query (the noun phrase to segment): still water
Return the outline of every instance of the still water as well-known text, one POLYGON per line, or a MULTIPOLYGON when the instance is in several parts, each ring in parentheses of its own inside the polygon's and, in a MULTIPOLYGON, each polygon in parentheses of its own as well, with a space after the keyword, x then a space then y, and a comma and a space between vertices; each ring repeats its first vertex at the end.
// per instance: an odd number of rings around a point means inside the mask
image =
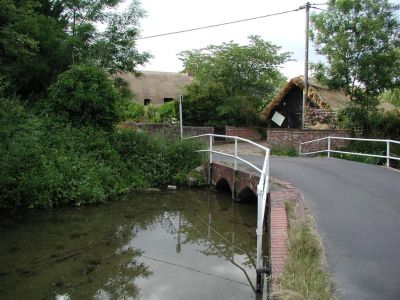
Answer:
POLYGON ((0 212, 0 299, 200 299, 257 299, 253 285, 255 281, 255 248, 256 203, 233 203, 229 195, 205 190, 181 190, 174 192, 146 193, 133 193, 119 201, 100 206, 49 211, 0 212))

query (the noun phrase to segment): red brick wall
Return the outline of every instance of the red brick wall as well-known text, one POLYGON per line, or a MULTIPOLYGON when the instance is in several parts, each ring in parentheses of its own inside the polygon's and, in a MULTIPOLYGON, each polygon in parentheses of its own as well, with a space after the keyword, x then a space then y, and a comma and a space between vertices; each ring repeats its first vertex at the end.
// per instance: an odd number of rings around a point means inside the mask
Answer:
POLYGON ((236 136, 247 139, 255 141, 258 141, 262 139, 262 137, 258 128, 257 127, 249 128, 239 127, 229 126, 225 126, 225 134, 229 136, 236 136))
POLYGON ((257 186, 261 177, 257 174, 254 174, 250 172, 241 170, 234 171, 232 166, 228 166, 220 163, 213 162, 211 166, 212 167, 211 174, 211 185, 216 186, 219 180, 223 178, 227 181, 230 187, 231 191, 236 200, 241 200, 238 198, 242 192, 245 188, 249 188, 257 197, 257 186))
MULTIPOLYGON (((271 128, 267 130, 267 143, 269 147, 276 147, 289 146, 294 148, 298 151, 300 143, 321 138, 330 136, 347 137, 351 136, 350 132, 346 131, 338 130, 311 130, 307 129, 303 130, 299 129, 275 129, 271 128)), ((311 152, 316 151, 323 150, 327 149, 327 139, 322 141, 316 142, 308 144, 302 146, 302 152, 311 152)), ((331 150, 342 148, 348 145, 349 142, 345 140, 337 140, 331 139, 331 150)))
MULTIPOLYGON (((179 124, 159 123, 138 123, 132 122, 126 121, 128 122, 123 122, 119 124, 119 127, 132 129, 138 131, 142 131, 147 132, 151 134, 159 134, 163 136, 169 140, 174 140, 179 139, 180 135, 180 131, 179 124)), ((214 133, 214 127, 201 127, 187 126, 183 126, 183 134, 185 137, 199 135, 203 134, 214 133)))

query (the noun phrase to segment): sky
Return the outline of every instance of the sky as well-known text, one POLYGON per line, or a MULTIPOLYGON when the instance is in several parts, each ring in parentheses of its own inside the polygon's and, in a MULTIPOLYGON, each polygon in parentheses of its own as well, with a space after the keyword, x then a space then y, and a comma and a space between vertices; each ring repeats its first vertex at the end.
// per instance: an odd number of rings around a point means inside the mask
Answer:
MULTIPOLYGON (((281 70, 284 75, 289 78, 304 74, 305 24, 305 9, 283 15, 277 16, 209 29, 149 39, 137 40, 137 49, 149 52, 154 56, 147 64, 137 69, 153 71, 178 72, 183 71, 182 63, 177 56, 181 51, 204 48, 209 45, 219 45, 225 42, 233 41, 243 45, 248 43, 247 37, 251 35, 259 35, 263 39, 281 47, 284 52, 291 52, 294 60, 283 65, 281 70)), ((141 37, 177 31, 265 15, 295 9, 305 4, 307 0, 281 0, 277 1, 269 0, 174 0, 141 0, 141 6, 146 12, 147 16, 141 20, 141 37)), ((324 59, 315 53, 313 44, 310 40, 309 62, 316 62, 324 59)), ((310 3, 325 3, 325 0, 315 0, 310 3)), ((400 3, 400 0, 394 0, 393 3, 400 3)), ((313 8, 311 12, 319 12, 313 8)), ((327 6, 317 6, 323 9, 327 6)))

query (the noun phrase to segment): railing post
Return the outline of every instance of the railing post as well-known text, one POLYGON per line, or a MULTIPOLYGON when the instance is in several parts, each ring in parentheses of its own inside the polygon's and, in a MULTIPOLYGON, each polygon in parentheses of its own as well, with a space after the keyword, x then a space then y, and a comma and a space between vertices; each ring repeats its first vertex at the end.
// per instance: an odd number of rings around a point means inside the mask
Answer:
POLYGON ((387 142, 386 158, 386 166, 389 167, 390 167, 390 140, 385 141, 387 142))
POLYGON ((211 176, 211 172, 213 157, 213 152, 212 154, 213 146, 213 137, 211 134, 209 137, 209 151, 210 149, 209 154, 209 182, 210 186, 212 182, 211 176))
POLYGON ((234 156, 235 154, 234 163, 234 169, 236 172, 237 168, 237 163, 238 147, 237 140, 235 137, 235 141, 234 156))
POLYGON ((263 201, 263 190, 261 186, 259 186, 261 185, 257 186, 257 202, 258 206, 257 211, 257 224, 256 235, 257 239, 256 256, 256 290, 259 291, 261 290, 261 275, 263 267, 262 254, 262 245, 263 227, 263 223, 264 219, 262 215, 263 207, 262 209, 263 201))
POLYGON ((331 145, 331 140, 329 135, 328 137, 328 159, 330 157, 331 145))
POLYGON ((299 147, 299 155, 300 157, 302 153, 301 152, 302 148, 302 144, 300 142, 299 147))

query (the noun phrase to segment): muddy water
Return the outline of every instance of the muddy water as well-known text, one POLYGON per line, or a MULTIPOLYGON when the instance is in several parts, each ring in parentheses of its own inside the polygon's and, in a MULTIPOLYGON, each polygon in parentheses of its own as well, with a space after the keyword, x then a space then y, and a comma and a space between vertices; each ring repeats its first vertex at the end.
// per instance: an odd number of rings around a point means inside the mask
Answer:
POLYGON ((252 203, 242 204, 232 203, 229 195, 199 190, 182 190, 175 192, 149 193, 134 193, 117 202, 99 206, 49 211, 0 212, 0 299, 200 299, 257 299, 253 286, 255 279, 255 247, 256 205, 252 203))

